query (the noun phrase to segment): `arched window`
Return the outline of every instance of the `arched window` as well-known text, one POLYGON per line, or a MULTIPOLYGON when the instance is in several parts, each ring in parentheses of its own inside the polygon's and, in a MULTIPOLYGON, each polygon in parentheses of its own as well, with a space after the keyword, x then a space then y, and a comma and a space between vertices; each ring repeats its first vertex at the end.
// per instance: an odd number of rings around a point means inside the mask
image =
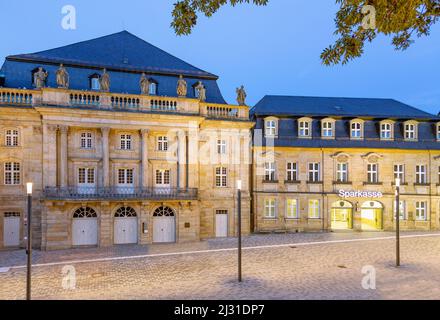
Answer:
POLYGON ((116 211, 115 216, 116 217, 136 217, 137 215, 135 210, 131 207, 121 207, 116 211))
POLYGON ((167 207, 158 207, 154 212, 153 216, 157 217, 166 216, 173 216, 175 215, 173 210, 171 208, 167 207))
POLYGON ((150 82, 149 87, 149 95, 157 95, 158 88, 158 84, 155 80, 150 78, 149 81, 150 82))
POLYGON ((74 213, 73 218, 96 218, 97 216, 97 214, 95 210, 89 207, 80 207, 82 208, 78 208, 74 213))
POLYGON ((89 77, 89 88, 92 90, 100 90, 100 77, 102 77, 98 74, 96 73, 90 76, 89 77))

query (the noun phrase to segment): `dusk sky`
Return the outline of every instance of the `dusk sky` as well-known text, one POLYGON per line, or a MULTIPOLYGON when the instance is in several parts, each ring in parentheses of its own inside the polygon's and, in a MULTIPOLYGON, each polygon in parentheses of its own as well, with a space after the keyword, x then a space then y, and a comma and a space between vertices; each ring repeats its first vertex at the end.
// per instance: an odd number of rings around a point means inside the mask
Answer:
POLYGON ((219 84, 224 96, 229 103, 235 103, 235 88, 244 83, 248 93, 248 104, 253 105, 267 94, 393 98, 436 114, 440 111, 440 23, 434 27, 429 37, 417 39, 411 48, 404 52, 397 51, 390 45, 391 39, 382 37, 367 45, 364 56, 344 66, 326 67, 322 65, 319 57, 322 50, 334 41, 334 17, 338 8, 334 1, 309 1, 271 0, 267 7, 257 7, 250 5, 240 5, 235 8, 225 7, 211 18, 200 17, 198 24, 190 36, 176 36, 170 25, 174 0, 131 0, 125 1, 83 0, 25 1, 0 1, 2 35, 0 45, 0 58, 2 62, 7 55, 40 51, 117 32, 124 29, 176 56, 200 68, 220 76, 219 84), (65 5, 74 5, 77 11, 77 29, 66 31, 61 26, 61 8, 65 5))

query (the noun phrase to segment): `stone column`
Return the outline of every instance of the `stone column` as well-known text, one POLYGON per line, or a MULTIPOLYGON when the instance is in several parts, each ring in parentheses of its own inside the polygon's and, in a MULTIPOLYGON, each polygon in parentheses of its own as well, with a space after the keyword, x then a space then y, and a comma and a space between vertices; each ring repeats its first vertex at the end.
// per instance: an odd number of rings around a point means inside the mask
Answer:
POLYGON ((65 187, 67 186, 68 176, 68 141, 67 137, 68 133, 68 126, 62 125, 63 126, 59 126, 60 132, 60 172, 59 170, 60 176, 60 185, 61 187, 65 187))
POLYGON ((43 187, 56 187, 57 183, 57 138, 56 140, 57 125, 45 124, 43 127, 43 187))
POLYGON ((178 182, 179 180, 178 187, 181 188, 186 188, 186 178, 185 180, 186 174, 186 133, 183 131, 179 131, 178 136, 178 157, 179 175, 178 182))
POLYGON ((140 185, 143 189, 148 187, 148 172, 149 174, 148 167, 148 138, 149 130, 147 129, 142 129, 141 132, 141 164, 140 185))
POLYGON ((109 165, 109 136, 110 128, 106 127, 102 128, 101 127, 102 139, 102 153, 103 173, 103 185, 104 187, 108 187, 110 186, 109 165))

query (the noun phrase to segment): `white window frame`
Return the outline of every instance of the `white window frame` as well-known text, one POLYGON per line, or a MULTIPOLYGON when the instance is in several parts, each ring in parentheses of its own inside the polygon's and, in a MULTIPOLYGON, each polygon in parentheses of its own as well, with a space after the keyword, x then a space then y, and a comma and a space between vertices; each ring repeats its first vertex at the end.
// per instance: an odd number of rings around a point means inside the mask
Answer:
POLYGON ((425 165, 421 164, 423 165, 416 165, 415 170, 415 183, 418 184, 424 184, 428 183, 427 176, 427 165, 425 165))
POLYGON ((407 140, 417 140, 417 130, 418 128, 417 123, 413 122, 405 122, 404 125, 404 139, 407 140))
POLYGON ((79 167, 77 171, 78 177, 77 175, 78 181, 78 186, 84 186, 84 187, 88 186, 93 187, 95 186, 96 178, 96 171, 94 167, 79 167))
POLYGON ((309 162, 308 165, 308 182, 320 182, 321 173, 320 170, 320 162, 309 162))
POLYGON ((118 185, 133 186, 134 184, 134 169, 132 168, 118 168, 118 185))
POLYGON ((321 134, 323 138, 331 138, 335 137, 335 121, 331 120, 325 120, 325 119, 321 121, 322 130, 321 134))
POLYGON ((350 138, 353 139, 362 139, 363 137, 363 122, 359 121, 351 121, 350 124, 350 138), (354 134, 355 133, 357 134, 354 134))
POLYGON ((132 150, 132 135, 130 134, 120 134, 120 149, 123 150, 132 150))
POLYGON ((264 180, 267 181, 276 181, 276 171, 275 162, 266 162, 264 165, 264 173, 265 171, 264 180))
POLYGON ((416 201, 415 204, 416 211, 415 218, 416 221, 427 221, 427 205, 428 205, 427 201, 416 201))
POLYGON ((265 122, 265 136, 268 137, 273 137, 277 136, 277 120, 273 119, 266 119, 265 122))
POLYGON ((90 89, 94 91, 99 91, 101 89, 100 78, 98 75, 95 75, 90 78, 90 89))
POLYGON ((394 178, 395 179, 399 178, 400 180, 400 184, 405 183, 405 165, 403 164, 394 164, 393 168, 394 178))
POLYGON ((336 172, 336 181, 339 182, 348 182, 348 162, 339 162, 337 163, 336 172))
POLYGON ((17 185, 21 185, 21 162, 9 161, 4 163, 4 185, 11 186, 17 185))
POLYGON ((308 219, 320 219, 321 215, 320 202, 320 200, 316 199, 309 199, 308 202, 308 219))
POLYGON ((294 198, 288 198, 286 201, 286 219, 299 219, 298 203, 298 199, 294 198))
POLYGON ((299 181, 298 180, 298 163, 294 162, 288 162, 286 165, 286 181, 293 182, 299 181))
POLYGON ((274 198, 268 198, 264 199, 264 218, 269 219, 275 219, 276 217, 276 199, 274 198))
POLYGON ((306 138, 311 137, 312 127, 312 121, 307 119, 299 119, 298 122, 298 136, 301 137, 306 138))
POLYGON ((378 163, 368 163, 367 166, 367 182, 370 183, 379 183, 379 167, 378 163))
POLYGON ((157 150, 163 152, 164 152, 168 151, 169 145, 168 137, 166 136, 158 136, 157 139, 157 150))
POLYGON ((18 147, 19 145, 19 139, 20 131, 17 129, 6 129, 5 132, 5 146, 10 147, 18 147))
POLYGON ((220 154, 226 154, 226 140, 222 139, 218 139, 217 142, 217 153, 220 154))
POLYGON ((436 137, 437 141, 440 141, 440 123, 437 123, 436 126, 436 137))
POLYGON ((389 122, 382 122, 380 125, 380 138, 383 140, 389 140, 393 139, 393 124, 389 122))
POLYGON ((148 90, 149 94, 149 95, 154 96, 158 95, 157 94, 157 92, 158 86, 156 82, 150 82, 148 90))
POLYGON ((80 148, 82 149, 86 149, 88 150, 93 149, 93 134, 94 133, 85 131, 80 133, 80 148))
POLYGON ((156 169, 155 176, 155 183, 156 187, 170 187, 171 183, 171 170, 169 169, 156 169))
MULTIPOLYGON (((400 200, 399 203, 399 219, 402 220, 407 220, 407 212, 406 201, 404 200, 400 200)), ((393 201, 394 207, 394 218, 396 221, 396 206, 397 202, 395 201, 393 201)))
POLYGON ((227 184, 228 180, 228 171, 227 167, 221 166, 215 168, 215 186, 220 188, 224 188, 228 186, 227 184))

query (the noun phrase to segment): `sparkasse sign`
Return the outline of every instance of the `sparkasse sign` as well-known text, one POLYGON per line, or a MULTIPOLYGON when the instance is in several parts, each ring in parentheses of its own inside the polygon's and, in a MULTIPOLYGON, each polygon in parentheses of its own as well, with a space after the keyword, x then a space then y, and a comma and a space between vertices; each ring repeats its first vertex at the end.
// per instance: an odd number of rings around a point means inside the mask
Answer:
POLYGON ((378 191, 359 191, 361 190, 353 191, 339 190, 339 196, 343 198, 381 198, 383 197, 383 193, 378 191))

